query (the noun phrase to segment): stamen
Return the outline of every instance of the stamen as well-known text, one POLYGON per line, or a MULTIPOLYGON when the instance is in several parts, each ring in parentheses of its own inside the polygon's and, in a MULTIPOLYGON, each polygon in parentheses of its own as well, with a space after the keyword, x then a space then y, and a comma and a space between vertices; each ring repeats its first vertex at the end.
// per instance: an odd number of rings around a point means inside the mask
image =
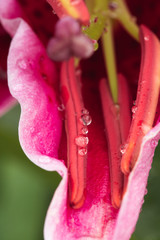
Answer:
POLYGON ((137 108, 133 116, 130 131, 127 142, 127 147, 125 153, 122 158, 121 166, 122 170, 125 174, 128 174, 134 166, 138 158, 140 152, 140 148, 143 138, 149 131, 152 127, 157 106, 159 94, 160 84, 160 45, 158 40, 156 36, 145 27, 141 25, 140 32, 140 41, 142 50, 142 54, 140 74, 138 86, 137 97, 135 105, 137 108))
POLYGON ((47 51, 50 58, 55 61, 62 61, 67 60, 71 57, 74 56, 78 58, 86 58, 90 57, 93 53, 94 51, 94 47, 93 43, 86 35, 82 34, 81 30, 80 23, 78 22, 74 19, 70 17, 64 17, 58 21, 55 27, 55 35, 53 39, 52 37, 48 43, 47 50, 47 51))
POLYGON ((121 203, 122 197, 124 190, 123 188, 126 187, 127 178, 123 176, 120 166, 122 154, 120 148, 125 142, 127 138, 129 130, 130 124, 129 96, 126 81, 122 75, 118 75, 118 104, 115 104, 113 101, 110 93, 105 79, 100 80, 100 91, 103 111, 106 131, 106 136, 108 140, 109 150, 110 155, 109 156, 110 173, 111 185, 111 198, 112 204, 115 208, 119 208, 121 203))
POLYGON ((139 28, 135 21, 135 19, 131 14, 124 0, 109 0, 109 14, 111 18, 119 20, 119 21, 124 28, 135 40, 139 41, 139 28))
POLYGON ((113 102, 112 98, 108 89, 105 78, 100 81, 100 90, 102 105, 104 117, 106 131, 107 139, 108 139, 109 151, 110 155, 109 156, 110 170, 111 190, 111 198, 112 204, 115 208, 119 208, 120 206, 122 196, 123 184, 123 175, 120 168, 121 155, 119 150, 121 143, 121 139, 119 127, 119 110, 113 102))
MULTIPOLYGON (((79 208, 83 205, 85 198, 86 171, 87 147, 89 140, 87 136, 88 130, 82 121, 80 121, 83 112, 85 108, 83 103, 80 88, 80 83, 76 77, 76 74, 74 68, 74 61, 75 60, 71 59, 67 62, 62 63, 61 76, 61 86, 62 96, 65 107, 65 126, 67 135, 68 151, 67 153, 69 174, 69 197, 70 203, 73 208, 79 208)), ((85 109, 85 113, 89 118, 89 112, 85 109)))

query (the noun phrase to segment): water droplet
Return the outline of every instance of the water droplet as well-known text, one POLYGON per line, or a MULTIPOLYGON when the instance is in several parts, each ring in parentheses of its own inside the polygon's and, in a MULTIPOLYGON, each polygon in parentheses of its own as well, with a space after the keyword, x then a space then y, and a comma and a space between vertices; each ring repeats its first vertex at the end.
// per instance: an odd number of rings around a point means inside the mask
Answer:
POLYGON ((136 104, 136 100, 133 101, 133 106, 137 105, 136 104))
POLYGON ((80 121, 81 121, 83 125, 87 126, 91 124, 92 120, 93 119, 89 116, 91 115, 85 114, 83 114, 80 119, 80 121))
POLYGON ((120 151, 122 155, 125 153, 127 148, 128 144, 125 144, 120 146, 120 151))
POLYGON ((149 39, 148 35, 147 37, 146 35, 144 38, 145 41, 148 41, 149 39))
POLYGON ((86 135, 87 133, 88 135, 88 128, 84 126, 81 130, 82 134, 86 135))
POLYGON ((87 149, 86 148, 82 148, 78 150, 78 154, 82 156, 85 156, 87 153, 87 149))
POLYGON ((84 114, 88 114, 89 116, 89 111, 88 110, 84 108, 84 109, 81 110, 81 113, 84 114))
POLYGON ((81 136, 77 136, 75 139, 75 142, 77 146, 82 147, 86 147, 89 141, 88 137, 86 137, 79 135, 81 136))
POLYGON ((158 145, 158 141, 154 139, 152 139, 150 143, 151 147, 154 148, 158 145))
POLYGON ((65 108, 64 104, 61 104, 56 108, 60 111, 64 111, 65 109, 65 108))
POLYGON ((27 60, 21 59, 20 58, 17 62, 17 64, 19 67, 20 68, 24 70, 27 69, 27 65, 28 65, 26 61, 27 60))
POLYGON ((137 110, 138 109, 136 105, 135 104, 132 108, 132 113, 135 114, 137 110))

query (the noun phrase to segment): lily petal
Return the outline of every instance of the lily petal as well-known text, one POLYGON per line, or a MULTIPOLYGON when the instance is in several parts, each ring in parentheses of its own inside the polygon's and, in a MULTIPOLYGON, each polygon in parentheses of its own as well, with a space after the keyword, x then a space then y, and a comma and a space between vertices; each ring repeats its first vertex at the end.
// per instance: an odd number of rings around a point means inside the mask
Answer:
MULTIPOLYGON (((1 21, 4 27, 13 38, 10 46, 8 58, 8 81, 11 94, 18 100, 21 106, 21 115, 19 127, 19 136, 22 147, 27 156, 37 165, 48 170, 55 170, 56 164, 53 163, 58 155, 58 150, 61 133, 61 121, 58 110, 58 105, 53 87, 56 79, 56 72, 53 64, 47 56, 44 48, 29 26, 20 18, 12 18, 12 14, 8 12, 6 7, 7 5, 1 6, 1 21), (29 52, 25 50, 29 48, 29 52)), ((13 3, 17 4, 14 0, 13 3)))
POLYGON ((159 123, 144 137, 142 143, 138 160, 137 161, 134 168, 130 174, 128 180, 128 184, 125 195, 124 195, 121 207, 118 216, 116 223, 116 226, 114 234, 113 240, 120 239, 126 240, 130 239, 131 235, 135 228, 136 223, 138 219, 139 214, 141 210, 142 205, 144 201, 144 196, 146 193, 146 189, 147 181, 152 162, 153 156, 154 156, 154 152, 160 138, 160 123, 159 123))

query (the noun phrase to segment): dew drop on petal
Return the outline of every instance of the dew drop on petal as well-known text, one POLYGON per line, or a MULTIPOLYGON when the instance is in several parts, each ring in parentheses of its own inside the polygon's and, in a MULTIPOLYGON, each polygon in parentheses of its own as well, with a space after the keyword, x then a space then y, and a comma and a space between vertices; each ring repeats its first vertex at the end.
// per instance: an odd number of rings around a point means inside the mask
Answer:
POLYGON ((146 35, 144 38, 145 41, 148 41, 149 39, 148 35, 147 37, 146 35))
POLYGON ((65 109, 65 108, 64 104, 61 104, 57 107, 58 111, 64 111, 65 109))
POLYGON ((91 115, 86 114, 82 114, 84 115, 81 115, 80 120, 81 121, 83 125, 87 126, 91 124, 92 120, 93 119, 89 116, 91 115))
POLYGON ((134 107, 136 104, 136 100, 134 100, 133 103, 134 107))
POLYGON ((81 148, 78 150, 78 154, 82 156, 85 156, 87 153, 87 148, 81 148))
POLYGON ((84 126, 81 130, 82 134, 86 135, 87 133, 88 135, 88 128, 84 126))
POLYGON ((86 147, 87 146, 89 141, 88 137, 86 137, 79 135, 81 136, 77 136, 75 139, 75 144, 80 147, 86 147))
POLYGON ((88 114, 89 116, 89 111, 86 109, 84 108, 81 110, 82 114, 88 114))
POLYGON ((134 105, 132 108, 132 113, 135 114, 138 108, 136 108, 138 107, 134 105))
POLYGON ((122 155, 125 153, 127 148, 128 144, 125 144, 120 146, 120 151, 122 155))
POLYGON ((158 141, 154 139, 152 139, 150 143, 151 147, 154 148, 158 145, 158 141))
POLYGON ((19 68, 24 70, 27 69, 27 64, 26 60, 22 59, 20 59, 17 61, 17 66, 18 64, 19 68))

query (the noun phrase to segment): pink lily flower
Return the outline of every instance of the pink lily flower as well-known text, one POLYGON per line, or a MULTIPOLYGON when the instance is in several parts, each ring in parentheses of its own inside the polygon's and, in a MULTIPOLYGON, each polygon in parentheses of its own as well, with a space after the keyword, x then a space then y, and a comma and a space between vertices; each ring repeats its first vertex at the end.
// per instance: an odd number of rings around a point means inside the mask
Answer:
MULTIPOLYGON (((160 57, 160 44, 156 36, 147 28, 142 26, 140 32, 140 41, 142 48, 142 56, 137 97, 133 110, 134 114, 130 124, 130 99, 128 84, 123 76, 119 74, 118 91, 118 105, 114 103, 105 80, 103 73, 96 73, 93 67, 97 65, 97 58, 101 60, 98 54, 91 59, 85 60, 82 64, 82 78, 83 88, 81 94, 78 82, 80 75, 79 69, 75 70, 72 55, 80 57, 80 53, 74 48, 78 43, 75 35, 65 43, 70 47, 69 60, 62 62, 59 75, 59 65, 53 62, 47 55, 46 44, 52 35, 52 29, 50 25, 55 24, 57 16, 53 16, 44 1, 38 2, 38 7, 29 1, 6 0, 0 3, 0 19, 3 29, 12 39, 9 48, 7 63, 8 84, 12 96, 17 99, 21 106, 21 114, 19 126, 19 137, 22 148, 30 160, 41 168, 50 171, 56 171, 62 176, 62 180, 55 193, 47 213, 44 230, 44 236, 45 240, 62 239, 70 240, 79 239, 100 239, 115 240, 119 239, 128 240, 133 232, 143 203, 149 173, 155 148, 160 138, 160 125, 155 111, 159 112, 158 104, 160 77, 159 61, 160 57), (61 93, 64 106, 60 102, 60 96, 59 85, 61 85, 61 93), (63 118, 65 118, 66 135, 63 125, 63 118), (108 148, 105 133, 107 132, 109 146, 108 148), (120 147, 126 144, 125 148, 120 151, 120 147), (98 88, 98 81, 101 77, 100 86, 98 88), (45 14, 44 20, 40 17, 45 14), (85 61, 88 65, 86 70, 85 61)), ((85 24, 89 21, 89 14, 83 1, 77 1, 79 5, 72 5, 77 15, 72 17, 85 24)), ((50 1, 59 17, 71 15, 70 9, 58 1, 50 1)), ((125 60, 118 55, 119 59, 123 60, 119 67, 122 71, 125 60)), ((78 37, 85 36, 78 31, 78 37)), ((117 31, 117 37, 121 34, 117 31)))

